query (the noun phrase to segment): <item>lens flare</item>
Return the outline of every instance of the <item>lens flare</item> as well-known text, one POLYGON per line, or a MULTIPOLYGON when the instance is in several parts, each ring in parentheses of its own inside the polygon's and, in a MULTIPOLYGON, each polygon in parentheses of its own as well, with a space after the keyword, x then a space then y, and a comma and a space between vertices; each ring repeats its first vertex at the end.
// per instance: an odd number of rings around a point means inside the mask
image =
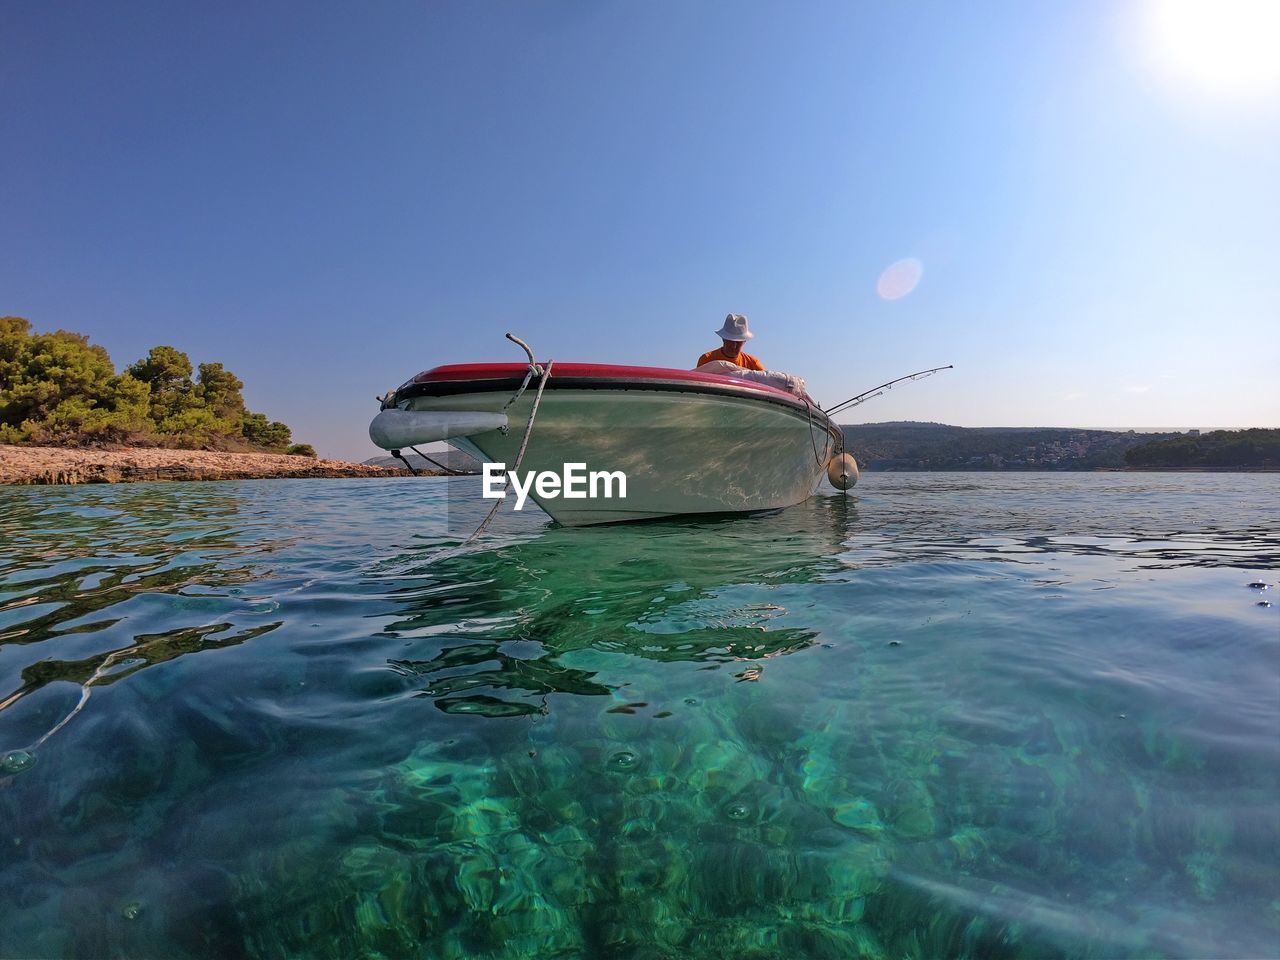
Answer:
POLYGON ((1152 64, 1172 79, 1188 82, 1206 92, 1242 96, 1264 96, 1280 92, 1280 2, 1269 0, 1147 0, 1141 27, 1152 64))
POLYGON ((876 285, 877 293, 882 299, 890 301, 901 299, 911 293, 920 282, 923 272, 923 264, 916 258, 906 258, 889 265, 880 275, 876 285))

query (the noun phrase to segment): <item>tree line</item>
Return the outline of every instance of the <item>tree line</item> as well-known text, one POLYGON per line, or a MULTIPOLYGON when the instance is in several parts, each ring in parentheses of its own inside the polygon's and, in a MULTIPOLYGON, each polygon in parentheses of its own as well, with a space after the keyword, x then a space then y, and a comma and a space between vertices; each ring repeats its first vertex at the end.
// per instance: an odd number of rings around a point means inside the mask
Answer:
POLYGON ((1219 430, 1196 435, 1187 435, 1149 443, 1131 449, 1125 454, 1128 465, 1136 467, 1172 468, 1280 468, 1280 429, 1253 428, 1237 431, 1219 430))
POLYGON ((902 422, 843 426, 847 447, 863 465, 882 470, 1087 470, 1124 467, 1126 449, 1150 440, 1153 436, 1114 431, 1056 428, 966 428, 934 423, 902 422))
POLYGON ((294 444, 289 426, 248 409, 241 392, 245 384, 220 363, 201 363, 195 368, 186 353, 167 345, 153 347, 145 357, 118 373, 106 350, 83 335, 63 330, 47 333, 34 332, 29 321, 19 317, 0 317, 0 442, 76 446, 102 444, 277 452, 315 456, 310 444, 294 444))

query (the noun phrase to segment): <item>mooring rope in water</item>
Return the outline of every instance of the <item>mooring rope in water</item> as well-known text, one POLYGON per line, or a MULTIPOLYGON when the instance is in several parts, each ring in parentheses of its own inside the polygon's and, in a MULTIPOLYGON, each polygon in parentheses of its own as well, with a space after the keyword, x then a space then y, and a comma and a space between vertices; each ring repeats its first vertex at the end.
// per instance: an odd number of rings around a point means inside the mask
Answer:
MULTIPOLYGON (((120 656, 137 651, 137 646, 131 646, 108 655, 89 678, 81 684, 81 693, 78 702, 65 717, 27 747, 7 752, 0 756, 0 776, 20 772, 34 763, 33 753, 64 727, 83 710, 91 695, 91 687, 120 656)), ((2 705, 7 706, 15 701, 18 697, 11 697, 2 705)))
POLYGON ((90 698, 92 684, 101 676, 103 671, 112 661, 114 657, 108 657, 89 679, 82 685, 80 698, 75 707, 58 723, 32 744, 28 749, 33 750, 38 748, 71 721, 82 710, 90 698))
POLYGON ((410 445, 407 447, 420 457, 438 468, 447 476, 460 476, 467 475, 465 471, 457 470, 437 461, 423 453, 415 446, 410 445))
POLYGON ((417 471, 409 461, 402 454, 401 449, 393 449, 389 451, 391 456, 402 461, 409 471, 411 475, 416 477, 418 475, 417 471))
MULTIPOLYGON (((527 448, 545 386, 550 378, 554 360, 549 360, 545 368, 540 368, 540 380, 515 463, 508 473, 503 489, 504 496, 496 500, 489 512, 477 528, 463 544, 471 544, 487 526, 496 514, 503 501, 510 482, 510 474, 518 472, 527 448)), ((507 336, 523 346, 522 342, 508 334, 507 336)))

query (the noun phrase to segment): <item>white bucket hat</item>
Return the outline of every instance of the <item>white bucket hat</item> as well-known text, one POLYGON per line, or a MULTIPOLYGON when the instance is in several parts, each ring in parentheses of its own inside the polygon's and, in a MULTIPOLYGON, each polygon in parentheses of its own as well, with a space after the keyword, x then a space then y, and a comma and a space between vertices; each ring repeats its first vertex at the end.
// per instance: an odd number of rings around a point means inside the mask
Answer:
POLYGON ((724 340, 742 342, 753 338, 753 334, 749 331, 747 318, 742 315, 728 314, 722 328, 715 333, 724 340))

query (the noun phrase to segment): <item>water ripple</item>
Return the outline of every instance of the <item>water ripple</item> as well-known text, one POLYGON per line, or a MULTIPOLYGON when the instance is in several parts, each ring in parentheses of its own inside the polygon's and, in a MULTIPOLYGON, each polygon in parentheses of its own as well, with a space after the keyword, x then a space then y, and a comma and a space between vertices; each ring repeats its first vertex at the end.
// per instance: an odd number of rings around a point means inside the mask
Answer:
POLYGON ((1280 547, 1274 475, 870 475, 851 498, 826 494, 793 509, 744 518, 567 531, 532 513, 500 516, 483 544, 464 547, 456 531, 486 506, 456 495, 471 481, 295 481, 0 490, 0 812, 9 828, 0 863, 0 956, 300 955, 829 957, 1267 955, 1280 949, 1276 819, 1279 619, 1248 583, 1277 581, 1280 547))

